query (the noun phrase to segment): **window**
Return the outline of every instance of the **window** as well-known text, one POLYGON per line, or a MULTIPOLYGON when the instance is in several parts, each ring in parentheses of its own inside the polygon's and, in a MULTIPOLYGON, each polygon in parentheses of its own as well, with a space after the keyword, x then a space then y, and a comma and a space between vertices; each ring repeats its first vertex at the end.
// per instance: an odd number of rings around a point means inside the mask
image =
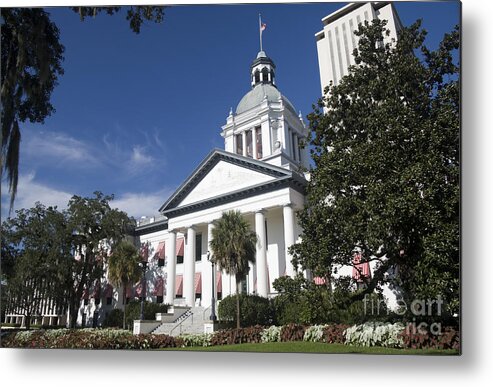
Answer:
POLYGON ((159 304, 163 303, 163 296, 157 296, 156 298, 156 302, 159 304))
POLYGON ((243 155, 243 138, 242 134, 238 134, 235 136, 236 140, 236 153, 242 155, 243 155))
POLYGON ((256 70, 254 74, 255 85, 256 84, 260 82, 260 74, 259 70, 256 70))
POLYGON ((263 157, 262 150, 262 133, 261 128, 260 126, 256 128, 256 142, 257 158, 260 159, 263 157))
POLYGON ((106 300, 106 305, 112 305, 112 299, 113 301, 112 297, 107 297, 106 300))
POLYGON ((177 258, 177 264, 183 264, 184 260, 184 257, 180 255, 178 255, 177 258))
POLYGON ((299 138, 298 141, 298 159, 301 163, 301 149, 303 144, 302 144, 303 142, 301 138, 299 138))
POLYGON ((196 235, 195 248, 195 261, 201 261, 202 257, 202 234, 198 234, 196 235))
POLYGON ((165 262, 164 257, 163 259, 159 258, 158 261, 158 267, 162 267, 166 265, 164 264, 165 262))
POLYGON ((292 133, 292 142, 291 140, 292 146, 292 156, 296 161, 296 139, 297 137, 295 133, 292 133))
POLYGON ((262 71, 262 82, 264 83, 268 83, 268 69, 266 68, 265 67, 262 71))
POLYGON ((253 142, 252 137, 252 132, 253 131, 250 130, 246 131, 246 154, 247 156, 252 158, 253 157, 253 153, 252 142, 253 142))

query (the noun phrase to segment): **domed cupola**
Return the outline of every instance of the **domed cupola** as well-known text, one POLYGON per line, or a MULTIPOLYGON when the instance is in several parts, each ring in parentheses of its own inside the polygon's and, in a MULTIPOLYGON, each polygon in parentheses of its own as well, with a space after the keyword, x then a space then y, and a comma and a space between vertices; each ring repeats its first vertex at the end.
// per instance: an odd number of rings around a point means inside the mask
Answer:
POLYGON ((221 134, 224 139, 226 151, 262 161, 289 169, 296 169, 300 167, 308 167, 308 149, 300 146, 308 134, 301 115, 297 113, 291 102, 279 91, 275 82, 275 64, 261 48, 250 66, 250 77, 251 89, 242 97, 235 110, 231 109, 221 134))
POLYGON ((250 66, 251 70, 251 82, 252 88, 259 84, 269 84, 275 87, 275 65, 273 61, 268 57, 264 51, 260 51, 255 59, 250 66))

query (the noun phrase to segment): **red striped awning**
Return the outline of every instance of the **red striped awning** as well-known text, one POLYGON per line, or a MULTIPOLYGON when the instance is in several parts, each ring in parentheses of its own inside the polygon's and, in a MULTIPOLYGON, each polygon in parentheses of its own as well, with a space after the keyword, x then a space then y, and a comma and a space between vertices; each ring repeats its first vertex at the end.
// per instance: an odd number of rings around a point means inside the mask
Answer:
POLYGON ((113 296, 113 286, 111 284, 107 284, 104 291, 104 297, 107 298, 112 298, 113 296))
POLYGON ((91 297, 95 299, 100 299, 101 297, 101 289, 100 282, 98 279, 95 284, 92 292, 91 297))
POLYGON ((158 246, 154 255, 154 259, 164 259, 165 257, 165 241, 161 241, 158 246))
POLYGON ((179 256, 184 256, 184 238, 178 238, 176 242, 176 255, 179 256))
POLYGON ((182 296, 183 294, 183 275, 176 275, 176 288, 175 294, 178 295, 182 296))
POLYGON ((140 252, 140 256, 143 261, 148 261, 149 251, 149 245, 147 242, 141 244, 140 252))
POLYGON ((154 296, 163 296, 164 292, 164 278, 160 276, 161 277, 157 277, 156 280, 153 293, 154 296))
POLYGON ((326 283, 326 279, 321 277, 314 277, 313 280, 316 285, 325 285, 326 283))
POLYGON ((221 293, 222 293, 222 275, 221 271, 217 271, 219 272, 216 272, 216 292, 221 293))
POLYGON ((195 294, 201 293, 202 288, 201 273, 195 273, 194 284, 195 294))

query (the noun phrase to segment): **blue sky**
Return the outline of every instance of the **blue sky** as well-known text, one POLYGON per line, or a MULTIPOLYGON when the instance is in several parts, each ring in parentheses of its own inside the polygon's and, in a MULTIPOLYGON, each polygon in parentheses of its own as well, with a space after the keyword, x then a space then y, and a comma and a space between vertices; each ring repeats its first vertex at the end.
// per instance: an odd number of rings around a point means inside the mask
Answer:
MULTIPOLYGON (((259 50, 258 17, 259 12, 267 26, 264 36, 264 49, 277 65, 276 82, 281 91, 305 117, 320 95, 320 84, 314 34, 322 29, 321 19, 347 3, 312 3, 308 4, 269 4, 180 6, 167 7, 164 23, 160 24, 146 24, 139 35, 132 33, 123 13, 112 16, 100 15, 82 22, 74 12, 64 7, 47 9, 60 30, 61 41, 65 46, 64 73, 51 99, 57 111, 42 124, 22 124, 20 175, 16 208, 32 206, 36 200, 63 208, 73 194, 88 196, 96 190, 115 195, 114 205, 135 217, 155 214, 159 207, 214 147, 223 148, 220 131, 229 112, 249 89, 249 66, 259 50)), ((449 32, 459 21, 459 4, 455 2, 397 2, 396 8, 404 25, 409 25, 420 17, 428 33, 427 46, 435 48, 445 32, 449 32)), ((2 218, 8 211, 7 186, 2 184, 2 218)))

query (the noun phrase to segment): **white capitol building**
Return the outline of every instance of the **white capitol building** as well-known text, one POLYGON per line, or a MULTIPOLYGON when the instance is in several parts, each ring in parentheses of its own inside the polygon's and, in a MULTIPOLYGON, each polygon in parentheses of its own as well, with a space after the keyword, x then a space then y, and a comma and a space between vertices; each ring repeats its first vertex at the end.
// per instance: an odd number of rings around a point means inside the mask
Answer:
MULTIPOLYGON (((293 276, 294 272, 288 248, 298 240, 302 232, 296 218, 296 211, 304 207, 308 174, 301 172, 309 167, 309 150, 299 145, 309 134, 301 114, 279 90, 276 80, 276 66, 266 52, 261 50, 250 65, 249 81, 245 75, 245 83, 252 87, 239 101, 235 110, 230 111, 221 132, 224 142, 224 149, 214 149, 209 154, 158 210, 159 216, 140 219, 133 235, 136 246, 147 244, 149 248, 148 269, 146 275, 146 300, 182 307, 202 307, 206 315, 213 299, 220 300, 235 292, 235 279, 220 271, 212 272, 213 268, 208 260, 209 244, 214 221, 222 216, 224 211, 239 210, 259 237, 256 258, 242 287, 244 292, 269 297, 275 296, 273 281, 284 275, 293 276)), ((321 19, 324 27, 316 36, 322 90, 331 81, 337 84, 353 62, 350 54, 358 43, 353 32, 362 21, 382 17, 386 18, 393 37, 402 26, 391 3, 352 3, 321 19)), ((122 289, 113 289, 105 279, 97 290, 86 292, 79 308, 78 324, 92 326, 99 325, 107 313, 116 307, 121 308, 123 301, 122 289)), ((59 316, 44 312, 42 323, 50 324, 55 321, 60 325, 67 321, 67 315, 59 316)), ((127 300, 142 296, 142 287, 138 284, 126 293, 127 300)), ((339 275, 352 275, 352 266, 338 268, 339 275)), ((17 322, 21 316, 7 315, 6 322, 17 322)), ((385 287, 384 294, 392 301, 392 291, 385 287)))

